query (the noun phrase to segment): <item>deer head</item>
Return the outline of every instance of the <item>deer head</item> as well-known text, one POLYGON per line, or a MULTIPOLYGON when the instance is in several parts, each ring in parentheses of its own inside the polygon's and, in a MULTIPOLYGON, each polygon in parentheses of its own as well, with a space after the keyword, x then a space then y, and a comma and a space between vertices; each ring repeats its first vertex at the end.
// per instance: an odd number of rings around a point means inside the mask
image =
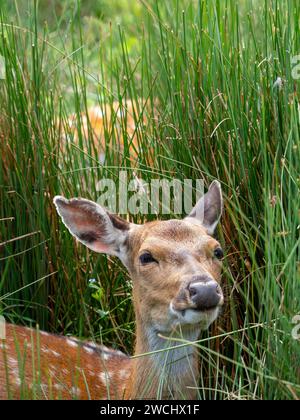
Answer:
POLYGON ((73 236, 93 251, 117 256, 127 268, 133 280, 133 297, 137 326, 137 336, 136 353, 143 353, 163 348, 164 344, 160 335, 177 337, 179 335, 191 340, 197 338, 201 329, 206 329, 217 317, 224 300, 220 280, 223 252, 218 241, 212 236, 221 216, 222 208, 222 194, 219 182, 214 181, 207 192, 198 202, 188 217, 181 220, 155 221, 140 225, 130 223, 109 212, 94 202, 79 198, 67 199, 60 196, 55 197, 54 202, 63 222, 73 236))

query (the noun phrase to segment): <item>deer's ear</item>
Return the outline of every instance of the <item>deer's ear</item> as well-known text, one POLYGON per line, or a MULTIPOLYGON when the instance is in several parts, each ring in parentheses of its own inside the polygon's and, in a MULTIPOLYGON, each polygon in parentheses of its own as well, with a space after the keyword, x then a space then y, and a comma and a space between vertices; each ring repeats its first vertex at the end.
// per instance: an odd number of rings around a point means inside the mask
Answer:
POLYGON ((125 245, 130 223, 110 213, 99 205, 89 200, 78 198, 74 198, 69 200, 61 196, 55 196, 54 201, 57 211, 65 225, 73 236, 93 251, 118 256, 122 259, 122 253, 125 245))
POLYGON ((200 221, 207 231, 209 235, 213 234, 220 219, 222 214, 223 202, 221 186, 219 182, 215 180, 211 184, 208 191, 197 203, 191 212, 188 217, 191 218, 195 218, 200 221))

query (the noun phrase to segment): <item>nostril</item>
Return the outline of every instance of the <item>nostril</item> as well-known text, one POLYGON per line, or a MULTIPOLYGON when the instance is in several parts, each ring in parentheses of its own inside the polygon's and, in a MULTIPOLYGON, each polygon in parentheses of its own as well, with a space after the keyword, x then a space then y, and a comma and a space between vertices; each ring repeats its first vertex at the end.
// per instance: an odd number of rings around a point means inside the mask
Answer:
POLYGON ((189 290, 190 297, 192 297, 196 295, 197 295, 197 289, 193 287, 190 287, 189 290))

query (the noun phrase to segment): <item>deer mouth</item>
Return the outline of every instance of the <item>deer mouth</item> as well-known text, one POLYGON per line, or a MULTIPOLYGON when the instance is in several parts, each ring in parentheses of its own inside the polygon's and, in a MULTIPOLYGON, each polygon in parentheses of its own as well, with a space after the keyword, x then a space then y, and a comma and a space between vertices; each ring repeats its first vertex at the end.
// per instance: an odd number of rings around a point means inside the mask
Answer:
POLYGON ((209 308, 199 310, 198 308, 189 307, 182 309, 176 309, 171 302, 170 307, 170 313, 174 320, 175 324, 180 325, 193 325, 198 326, 202 329, 206 329, 216 320, 218 316, 220 311, 221 305, 219 305, 209 308))

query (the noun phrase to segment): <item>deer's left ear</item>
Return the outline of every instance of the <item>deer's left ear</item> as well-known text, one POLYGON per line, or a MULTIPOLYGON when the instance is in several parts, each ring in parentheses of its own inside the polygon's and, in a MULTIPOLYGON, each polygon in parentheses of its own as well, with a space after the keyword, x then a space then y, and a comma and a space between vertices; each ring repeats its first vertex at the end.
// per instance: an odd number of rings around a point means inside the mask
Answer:
POLYGON ((197 203, 187 218, 195 218, 200 221, 207 231, 208 235, 213 235, 222 214, 223 204, 222 192, 220 183, 216 180, 211 183, 208 191, 197 203))
POLYGON ((61 196, 55 196, 54 201, 57 211, 65 225, 73 236, 89 248, 96 252, 118 256, 123 262, 126 252, 126 241, 130 227, 130 223, 109 212, 105 209, 96 203, 82 198, 74 198, 69 200, 61 196))

